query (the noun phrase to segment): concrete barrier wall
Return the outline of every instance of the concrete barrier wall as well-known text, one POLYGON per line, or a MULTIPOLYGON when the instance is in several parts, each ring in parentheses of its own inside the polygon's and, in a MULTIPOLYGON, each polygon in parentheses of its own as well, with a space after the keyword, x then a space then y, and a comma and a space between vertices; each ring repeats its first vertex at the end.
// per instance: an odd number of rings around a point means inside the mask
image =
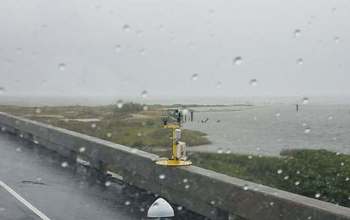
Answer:
POLYGON ((212 219, 234 219, 263 220, 310 220, 350 220, 350 209, 272 188, 246 181, 194 166, 171 168, 155 165, 154 161, 158 159, 156 155, 113 143, 72 131, 17 117, 4 113, 0 113, 0 122, 1 130, 6 131, 40 144, 64 156, 74 158, 78 155, 87 159, 94 168, 105 170, 109 170, 120 174, 127 183, 160 195, 173 203, 178 204, 212 219))

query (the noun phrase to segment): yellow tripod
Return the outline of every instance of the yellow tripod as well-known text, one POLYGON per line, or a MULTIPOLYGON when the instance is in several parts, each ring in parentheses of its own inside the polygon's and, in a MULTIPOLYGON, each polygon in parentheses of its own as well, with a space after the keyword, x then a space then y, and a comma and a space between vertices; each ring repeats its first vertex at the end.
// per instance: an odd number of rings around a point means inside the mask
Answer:
POLYGON ((182 127, 178 124, 167 124, 163 126, 165 127, 163 128, 171 129, 172 131, 172 152, 171 159, 163 159, 156 161, 156 164, 166 166, 187 166, 192 164, 192 162, 190 161, 179 158, 177 157, 179 156, 177 152, 178 151, 177 147, 178 149, 177 131, 182 127))

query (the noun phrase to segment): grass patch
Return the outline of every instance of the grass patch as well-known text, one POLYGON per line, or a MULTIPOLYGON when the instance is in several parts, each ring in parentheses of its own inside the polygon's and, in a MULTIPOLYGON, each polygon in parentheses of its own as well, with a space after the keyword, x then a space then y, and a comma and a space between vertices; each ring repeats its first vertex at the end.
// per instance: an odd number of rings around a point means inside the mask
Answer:
POLYGON ((247 155, 200 153, 196 153, 191 156, 191 160, 197 165, 209 169, 232 176, 259 183, 291 192, 314 198, 319 197, 318 199, 348 207, 350 207, 350 155, 341 155, 324 150, 296 150, 287 152, 283 157, 252 157, 247 155))
MULTIPOLYGON (((145 150, 149 150, 155 147, 160 148, 170 149, 171 143, 170 137, 171 135, 171 130, 162 128, 161 115, 162 117, 162 110, 167 106, 162 106, 156 105, 152 106, 148 106, 146 111, 142 105, 135 103, 126 103, 121 107, 117 105, 99 106, 87 107, 89 106, 68 106, 46 107, 29 107, 7 106, 0 106, 0 111, 7 112, 19 116, 24 117, 67 129, 103 139, 116 143, 145 150), (84 122, 73 119, 96 119, 101 120, 94 122, 84 122)), ((198 131, 184 130, 182 140, 186 142, 188 146, 195 146, 211 143, 206 137, 206 134, 198 131)))

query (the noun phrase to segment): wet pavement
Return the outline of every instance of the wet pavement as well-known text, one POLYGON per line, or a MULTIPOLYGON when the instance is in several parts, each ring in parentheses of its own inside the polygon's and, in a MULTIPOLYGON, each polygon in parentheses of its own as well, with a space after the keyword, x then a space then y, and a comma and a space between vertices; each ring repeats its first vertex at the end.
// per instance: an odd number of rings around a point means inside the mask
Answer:
POLYGON ((139 208, 139 204, 134 205, 131 199, 123 194, 123 187, 113 183, 113 186, 107 187, 92 180, 85 175, 85 168, 78 168, 62 158, 47 151, 38 146, 22 141, 17 138, 2 133, 0 136, 0 220, 23 220, 40 219, 63 220, 78 219, 82 220, 87 219, 121 220, 138 219, 142 218, 144 209, 139 208))
MULTIPOLYGON (((18 137, 4 133, 0 133, 0 220, 35 220, 39 219, 48 220, 94 220, 98 219, 111 220, 147 219, 146 212, 157 196, 147 191, 136 188, 117 180, 110 178, 106 180, 99 180, 100 174, 91 168, 78 164, 74 161, 71 161, 37 144, 31 143, 18 137)), ((188 219, 195 220, 200 220, 205 218, 185 209, 184 207, 178 205, 172 204, 175 211, 175 219, 179 219, 184 220, 188 219)))

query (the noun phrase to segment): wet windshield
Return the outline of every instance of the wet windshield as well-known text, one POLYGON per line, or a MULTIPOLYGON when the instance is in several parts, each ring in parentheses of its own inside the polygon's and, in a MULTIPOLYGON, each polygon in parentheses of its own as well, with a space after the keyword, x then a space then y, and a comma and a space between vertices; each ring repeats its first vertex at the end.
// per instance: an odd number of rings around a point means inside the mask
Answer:
POLYGON ((350 47, 349 16, 350 2, 343 0, 277 1, 273 0, 203 1, 128 1, 63 0, 55 2, 40 0, 3 0, 0 9, 0 219, 164 219, 325 219, 350 219, 350 122, 349 53, 350 47))

